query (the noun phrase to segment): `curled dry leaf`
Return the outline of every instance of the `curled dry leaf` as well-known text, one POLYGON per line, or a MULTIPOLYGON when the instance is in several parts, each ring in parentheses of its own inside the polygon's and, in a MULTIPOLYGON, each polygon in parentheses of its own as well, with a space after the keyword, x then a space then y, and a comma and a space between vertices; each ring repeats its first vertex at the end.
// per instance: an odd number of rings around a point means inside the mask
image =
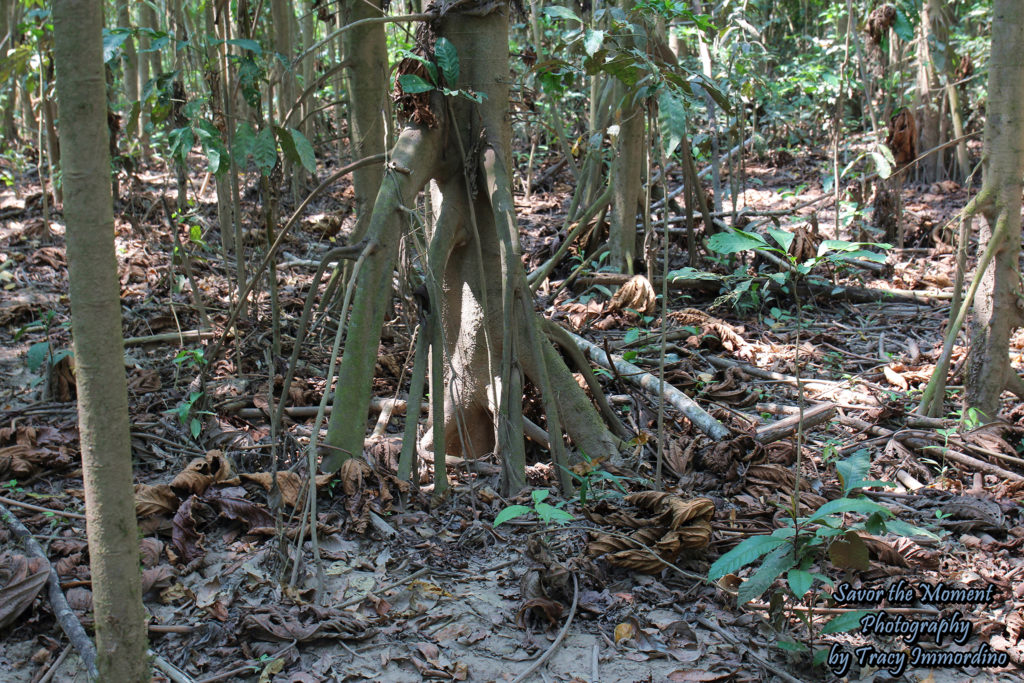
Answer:
POLYGON ((152 590, 162 591, 171 586, 176 575, 174 570, 170 565, 165 564, 154 567, 151 567, 143 570, 142 575, 142 594, 144 595, 152 590))
POLYGON ((142 394, 154 392, 160 390, 162 385, 159 373, 155 370, 149 369, 136 368, 129 373, 128 382, 128 387, 129 391, 142 394))
POLYGON ((873 536, 861 534, 860 537, 873 559, 885 564, 898 567, 908 567, 910 566, 905 557, 886 541, 877 538, 873 536))
POLYGON ((273 606, 259 607, 244 617, 241 622, 241 628, 247 637, 258 640, 307 642, 320 639, 363 640, 375 636, 378 630, 369 622, 364 620, 352 612, 309 604, 288 608, 273 606))
POLYGON ((764 447, 753 439, 750 434, 744 434, 735 438, 724 441, 714 442, 700 454, 701 463, 709 470, 721 476, 731 479, 737 477, 739 470, 739 464, 747 462, 756 462, 762 460, 764 456, 764 447))
POLYGON ((83 553, 78 552, 59 559, 52 564, 59 577, 64 578, 70 577, 74 575, 78 567, 82 565, 83 553))
POLYGON ((136 516, 141 517, 148 517, 154 515, 165 515, 172 514, 177 511, 179 504, 179 498, 169 485, 158 485, 154 486, 143 484, 135 484, 135 496, 136 516))
POLYGON ((907 537, 898 537, 892 544, 893 549, 903 557, 908 563, 914 563, 928 569, 938 569, 940 560, 940 552, 932 551, 927 549, 907 537))
POLYGON ((631 309, 643 315, 650 315, 654 313, 656 305, 656 295, 653 287, 644 275, 636 275, 623 284, 610 300, 607 308, 609 312, 625 311, 631 309))
POLYGON ((80 612, 88 612, 92 610, 92 591, 84 587, 76 587, 69 589, 66 593, 66 597, 70 607, 74 610, 80 612))
POLYGON ((562 604, 556 601, 545 598, 534 598, 524 602, 517 615, 516 622, 519 627, 525 630, 528 626, 527 621, 527 616, 532 615, 539 620, 546 619, 548 628, 554 628, 558 623, 564 608, 562 604))
POLYGON ((710 523, 715 511, 714 503, 707 498, 684 499, 668 493, 649 491, 628 495, 623 502, 640 509, 642 513, 634 513, 621 509, 615 510, 608 501, 604 501, 583 512, 589 519, 601 525, 610 524, 636 530, 628 536, 594 533, 587 547, 588 554, 592 557, 602 556, 611 564, 644 573, 656 573, 665 568, 665 561, 674 563, 683 551, 702 548, 709 543, 711 535, 710 523))
POLYGON ((42 559, 18 554, 4 553, 0 556, 0 596, 0 630, 17 622, 21 614, 30 607, 38 594, 46 584, 49 574, 48 568, 42 559))
MULTIPOLYGON (((283 503, 293 508, 297 506, 304 482, 302 476, 295 472, 281 471, 277 473, 277 482, 281 495, 281 499, 283 503)), ((243 481, 259 484, 268 492, 272 490, 274 473, 262 472, 250 474, 243 473, 238 476, 243 481)), ((319 491, 334 478, 335 474, 316 475, 316 486, 319 491)))
POLYGON ((905 378, 891 367, 888 365, 883 368, 883 373, 888 383, 904 391, 908 390, 909 384, 905 378))
POLYGON ((202 499, 218 509, 221 515, 231 520, 243 522, 248 530, 263 527, 272 527, 274 523, 274 518, 265 508, 250 501, 244 497, 245 491, 243 487, 217 487, 207 491, 202 499))
POLYGON ((75 538, 63 538, 54 540, 50 545, 49 550, 52 556, 65 556, 80 552, 86 549, 87 545, 86 541, 75 538))
POLYGON ((22 480, 32 476, 39 470, 33 460, 39 449, 21 444, 0 448, 0 478, 6 479, 13 478, 22 480))
POLYGON ((148 568, 156 566, 159 562, 164 549, 164 543, 157 538, 147 537, 140 540, 140 555, 142 566, 148 568))
POLYGON ((195 516, 207 508, 194 494, 188 498, 178 509, 174 517, 172 525, 172 541, 178 560, 186 565, 203 554, 202 544, 206 536, 197 530, 198 522, 195 516))
MULTIPOLYGON (((750 466, 747 470, 744 482, 744 490, 751 496, 769 504, 774 501, 788 506, 795 483, 795 478, 790 468, 775 464, 761 464, 750 466)), ((818 508, 826 502, 825 498, 811 492, 811 483, 805 479, 801 479, 801 485, 800 504, 802 512, 807 513, 818 508)))
POLYGON ((233 476, 233 468, 230 462, 220 450, 211 450, 203 457, 193 459, 182 472, 177 475, 171 483, 171 488, 175 490, 198 495, 202 495, 210 485, 231 480, 233 476))
POLYGON ((692 336, 687 340, 687 344, 695 348, 705 346, 712 348, 723 348, 742 360, 751 360, 753 356, 753 348, 741 337, 742 328, 735 328, 722 320, 697 309, 688 308, 680 311, 673 311, 668 314, 668 318, 673 322, 681 326, 690 326, 698 328, 698 334, 692 336))

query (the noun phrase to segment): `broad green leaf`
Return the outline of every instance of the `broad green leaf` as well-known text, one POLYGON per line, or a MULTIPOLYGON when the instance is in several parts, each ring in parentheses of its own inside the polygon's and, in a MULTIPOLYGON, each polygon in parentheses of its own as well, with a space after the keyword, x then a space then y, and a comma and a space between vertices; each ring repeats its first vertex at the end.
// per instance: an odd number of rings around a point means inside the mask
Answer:
POLYGON ((686 134, 687 126, 687 111, 683 98, 670 90, 666 89, 661 94, 659 98, 659 126, 666 154, 671 155, 676 151, 686 134))
POLYGON ((316 169, 316 162, 314 149, 309 141, 301 132, 293 128, 289 128, 296 152, 303 167, 312 174, 316 169))
POLYGON ((884 155, 879 152, 871 152, 871 156, 874 161, 879 177, 884 180, 890 177, 892 173, 892 167, 884 155))
POLYGON ((565 7, 555 5, 544 8, 543 12, 550 17, 574 21, 578 23, 582 23, 581 19, 573 12, 569 9, 565 7))
POLYGON ((125 130, 126 139, 134 139, 137 135, 139 118, 142 108, 140 100, 132 101, 127 118, 128 119, 125 130))
POLYGON ((896 163, 892 152, 888 145, 884 143, 878 143, 878 150, 884 157, 889 164, 894 166, 896 163))
POLYGON ((887 260, 885 255, 861 249, 837 254, 828 257, 833 261, 865 260, 878 263, 883 263, 887 260))
POLYGON ((531 512, 532 508, 522 505, 511 505, 500 511, 494 521, 493 526, 496 527, 503 523, 515 518, 522 516, 531 512))
POLYGON ((809 650, 807 646, 800 642, 792 641, 778 640, 776 643, 780 649, 796 652, 805 652, 809 650))
POLYGON ((914 36, 914 29, 912 24, 902 9, 897 7, 896 18, 893 25, 893 29, 899 39, 905 42, 909 42, 913 40, 914 36))
POLYGON ((878 512, 884 515, 891 516, 892 514, 887 508, 866 498, 848 498, 844 497, 824 503, 812 516, 807 519, 807 523, 817 522, 830 515, 846 512, 855 512, 869 515, 878 512))
POLYGON ((119 55, 122 44, 130 37, 130 29, 114 28, 116 29, 103 29, 103 60, 106 64, 119 55))
POLYGON ((593 56, 602 46, 606 33, 602 30, 597 30, 587 29, 585 33, 584 46, 585 51, 588 56, 593 56))
POLYGON ((198 438, 201 431, 201 421, 197 418, 192 418, 190 422, 190 431, 193 438, 198 438))
POLYGON ((51 364, 55 366, 62 360, 66 357, 73 357, 73 349, 62 349, 52 354, 51 360, 51 364))
POLYGON ((247 121, 243 121, 238 124, 235 132, 233 143, 234 147, 233 152, 240 165, 244 165, 245 160, 252 154, 256 136, 252 125, 247 121))
POLYGON ((749 578, 742 583, 738 589, 737 599, 740 604, 746 603, 758 598, 768 589, 777 578, 790 569, 797 563, 791 544, 786 544, 775 549, 766 556, 760 568, 749 578))
POLYGON ((277 148, 274 134, 272 128, 268 127, 264 127, 256 136, 253 143, 252 152, 253 158, 256 165, 263 175, 269 175, 273 169, 277 161, 277 148))
POLYGON ((847 632, 859 627, 861 618, 869 614, 873 614, 873 611, 865 610, 857 610, 843 613, 834 618, 824 625, 820 633, 823 634, 847 632))
POLYGON ((573 515, 566 511, 546 503, 537 503, 534 508, 542 521, 547 522, 556 521, 560 522, 571 521, 574 519, 573 515))
POLYGON ((412 59, 421 63, 427 71, 430 78, 428 82, 435 83, 439 83, 440 81, 437 65, 432 61, 420 55, 405 51, 400 52, 401 57, 412 59))
POLYGON ((830 648, 818 648, 814 653, 812 659, 812 667, 821 667, 825 665, 828 659, 830 648))
POLYGON ((728 99, 713 81, 700 72, 692 75, 689 79, 690 83, 698 86, 708 93, 712 100, 728 114, 732 114, 732 106, 728 99))
POLYGON ((169 140, 171 143, 171 157, 182 164, 186 164, 188 155, 195 141, 193 130, 189 127, 183 127, 171 131, 168 135, 169 140))
POLYGON ((550 491, 546 489, 534 489, 531 493, 531 497, 534 503, 535 504, 539 503, 544 500, 550 495, 550 491))
POLYGON ((686 266, 680 269, 670 271, 667 275, 670 282, 678 280, 702 280, 719 281, 725 279, 722 275, 686 266))
POLYGON ((446 38, 441 37, 436 41, 435 48, 435 56, 439 67, 447 85, 453 88, 457 86, 460 71, 459 60, 456 49, 452 43, 446 38))
POLYGON ((208 171, 215 175, 219 175, 227 169, 227 150, 221 138, 220 133, 210 121, 203 119, 195 129, 208 163, 208 171))
POLYGON ((403 92, 407 94, 415 94, 432 91, 435 87, 418 76, 414 74, 404 74, 399 77, 399 84, 403 92))
POLYGON ((935 540, 940 540, 939 536, 932 532, 899 519, 894 519, 885 521, 885 527, 888 532, 907 537, 921 536, 935 540))
POLYGON ((26 355, 26 359, 28 367, 31 372, 35 372, 39 370, 46 361, 49 351, 49 342, 42 341, 32 344, 29 348, 26 355))
POLYGON ((863 523, 864 528, 870 533, 874 535, 882 535, 886 533, 886 524, 884 518, 879 514, 876 513, 869 516, 863 523))
POLYGON ((226 168, 226 164, 222 164, 223 154, 223 147, 213 144, 208 144, 204 140, 203 145, 204 152, 207 158, 207 170, 211 173, 216 176, 220 175, 226 168))
POLYGON ((307 171, 315 172, 315 156, 312 146, 303 134, 296 129, 275 126, 275 131, 286 158, 295 163, 300 163, 307 171))
POLYGON ((870 469, 870 458, 867 449, 860 449, 849 457, 836 463, 836 469, 840 482, 843 487, 843 496, 847 495, 852 489, 858 487, 869 473, 870 469))
POLYGON ((788 572, 787 578, 790 588, 796 598, 801 599, 810 589, 813 583, 814 576, 808 571, 801 569, 793 569, 788 572))
POLYGON ((788 253, 790 246, 795 238, 794 234, 778 228, 770 227, 767 230, 768 234, 780 245, 783 251, 788 253))
POLYGON ((771 248, 763 238, 755 234, 734 229, 729 231, 716 233, 709 238, 708 245, 711 250, 719 254, 729 254, 752 249, 760 249, 771 248))
POLYGON ((786 539, 774 536, 764 535, 755 535, 747 538, 731 550, 714 562, 709 571, 708 576, 709 580, 715 580, 730 573, 734 572, 756 560, 760 557, 786 543, 786 539))
POLYGON ((226 40, 227 44, 233 45, 250 51, 257 55, 262 55, 262 49, 258 41, 250 39, 240 38, 226 40))

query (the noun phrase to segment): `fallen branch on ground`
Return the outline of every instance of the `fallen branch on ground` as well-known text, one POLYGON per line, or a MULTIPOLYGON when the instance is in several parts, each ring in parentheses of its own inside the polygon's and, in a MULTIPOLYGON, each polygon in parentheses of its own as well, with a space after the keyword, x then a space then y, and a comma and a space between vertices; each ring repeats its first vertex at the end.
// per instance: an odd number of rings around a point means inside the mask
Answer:
POLYGON ((0 504, 0 516, 18 538, 22 540, 27 551, 33 556, 40 558, 48 568, 49 576, 47 583, 51 605, 58 624, 78 653, 91 678, 95 680, 99 678, 96 662, 97 653, 94 645, 67 601, 60 587, 60 579, 42 548, 29 531, 7 508, 0 504))
POLYGON ((727 439, 731 434, 729 429, 699 406, 694 400, 676 388, 666 382, 661 388, 658 378, 634 365, 625 361, 620 357, 609 354, 592 343, 573 333, 569 332, 570 337, 577 346, 590 360, 607 369, 617 371, 622 378, 634 385, 658 395, 659 391, 666 401, 681 412, 703 432, 716 440, 727 439))

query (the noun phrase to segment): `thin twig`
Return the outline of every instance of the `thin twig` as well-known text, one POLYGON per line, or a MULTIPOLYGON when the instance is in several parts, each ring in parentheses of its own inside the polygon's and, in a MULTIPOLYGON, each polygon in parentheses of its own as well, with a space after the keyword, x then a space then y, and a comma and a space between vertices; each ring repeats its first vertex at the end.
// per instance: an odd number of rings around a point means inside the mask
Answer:
POLYGON ((46 514, 50 514, 76 520, 86 520, 85 515, 55 510, 26 503, 5 497, 0 496, 0 503, 2 503, 46 514))

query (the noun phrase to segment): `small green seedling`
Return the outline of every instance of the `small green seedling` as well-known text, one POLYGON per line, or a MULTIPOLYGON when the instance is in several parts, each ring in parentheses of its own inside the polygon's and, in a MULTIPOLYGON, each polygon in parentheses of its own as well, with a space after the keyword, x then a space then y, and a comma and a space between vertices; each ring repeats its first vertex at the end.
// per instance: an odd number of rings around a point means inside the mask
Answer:
POLYGON ((511 505, 500 511, 494 521, 494 527, 513 519, 533 513, 545 524, 570 522, 574 520, 573 515, 563 509, 564 501, 554 505, 543 502, 548 496, 550 492, 545 489, 538 489, 531 492, 533 507, 522 505, 511 505))

